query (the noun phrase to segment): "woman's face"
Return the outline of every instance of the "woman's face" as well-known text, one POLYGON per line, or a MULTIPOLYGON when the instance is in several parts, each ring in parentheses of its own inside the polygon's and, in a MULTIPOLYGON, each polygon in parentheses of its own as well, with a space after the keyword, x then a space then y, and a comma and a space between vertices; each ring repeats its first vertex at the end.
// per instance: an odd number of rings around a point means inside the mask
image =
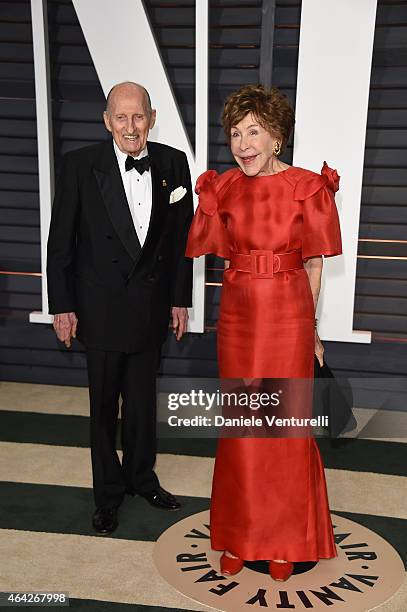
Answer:
POLYGON ((231 128, 230 143, 232 153, 236 161, 244 173, 249 176, 264 175, 272 173, 274 155, 273 150, 276 142, 282 140, 273 136, 259 124, 253 115, 249 113, 235 126, 231 128))

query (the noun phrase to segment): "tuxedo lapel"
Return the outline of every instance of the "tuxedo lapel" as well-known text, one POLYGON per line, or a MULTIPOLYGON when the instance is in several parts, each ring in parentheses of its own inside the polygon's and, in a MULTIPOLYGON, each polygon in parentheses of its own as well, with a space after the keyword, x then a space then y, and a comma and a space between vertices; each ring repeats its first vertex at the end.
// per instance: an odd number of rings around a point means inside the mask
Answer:
POLYGON ((102 155, 98 163, 94 166, 93 170, 100 189, 105 207, 116 232, 132 259, 137 260, 141 251, 141 246, 134 225, 123 184, 117 160, 113 147, 112 141, 107 141, 102 150, 102 155))

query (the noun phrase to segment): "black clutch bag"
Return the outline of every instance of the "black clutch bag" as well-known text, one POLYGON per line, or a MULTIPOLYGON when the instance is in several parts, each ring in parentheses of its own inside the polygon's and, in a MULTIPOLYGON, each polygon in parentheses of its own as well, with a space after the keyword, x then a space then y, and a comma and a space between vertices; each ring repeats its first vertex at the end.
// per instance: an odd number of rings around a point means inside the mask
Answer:
POLYGON ((341 379, 340 385, 325 360, 323 366, 321 367, 317 358, 314 356, 314 377, 313 416, 328 416, 328 426, 327 426, 329 437, 336 438, 345 433, 354 430, 358 424, 353 414, 353 396, 351 387, 349 383, 346 379, 341 379))

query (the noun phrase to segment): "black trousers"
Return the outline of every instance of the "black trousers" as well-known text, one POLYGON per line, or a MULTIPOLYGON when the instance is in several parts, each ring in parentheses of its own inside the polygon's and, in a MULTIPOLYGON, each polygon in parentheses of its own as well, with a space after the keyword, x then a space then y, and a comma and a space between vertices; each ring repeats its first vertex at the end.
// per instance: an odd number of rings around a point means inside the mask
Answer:
POLYGON ((158 479, 153 469, 156 458, 156 376, 160 355, 159 349, 133 354, 128 354, 119 352, 87 349, 87 358, 90 402, 91 450, 94 496, 97 507, 116 507, 120 505, 126 491, 143 493, 150 491, 158 486, 158 479), (120 395, 122 399, 121 410, 121 437, 123 456, 121 464, 116 449, 116 439, 120 395))

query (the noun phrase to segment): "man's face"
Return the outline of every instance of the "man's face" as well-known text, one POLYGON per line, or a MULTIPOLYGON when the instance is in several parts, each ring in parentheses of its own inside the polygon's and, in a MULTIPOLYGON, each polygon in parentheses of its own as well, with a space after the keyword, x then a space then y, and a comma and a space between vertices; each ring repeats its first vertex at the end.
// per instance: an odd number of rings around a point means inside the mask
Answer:
POLYGON ((112 93, 108 111, 104 112, 104 120, 106 128, 111 132, 114 140, 119 149, 123 152, 136 158, 145 147, 148 138, 149 130, 155 125, 156 113, 155 109, 149 116, 146 107, 145 94, 141 88, 122 86, 112 93))

